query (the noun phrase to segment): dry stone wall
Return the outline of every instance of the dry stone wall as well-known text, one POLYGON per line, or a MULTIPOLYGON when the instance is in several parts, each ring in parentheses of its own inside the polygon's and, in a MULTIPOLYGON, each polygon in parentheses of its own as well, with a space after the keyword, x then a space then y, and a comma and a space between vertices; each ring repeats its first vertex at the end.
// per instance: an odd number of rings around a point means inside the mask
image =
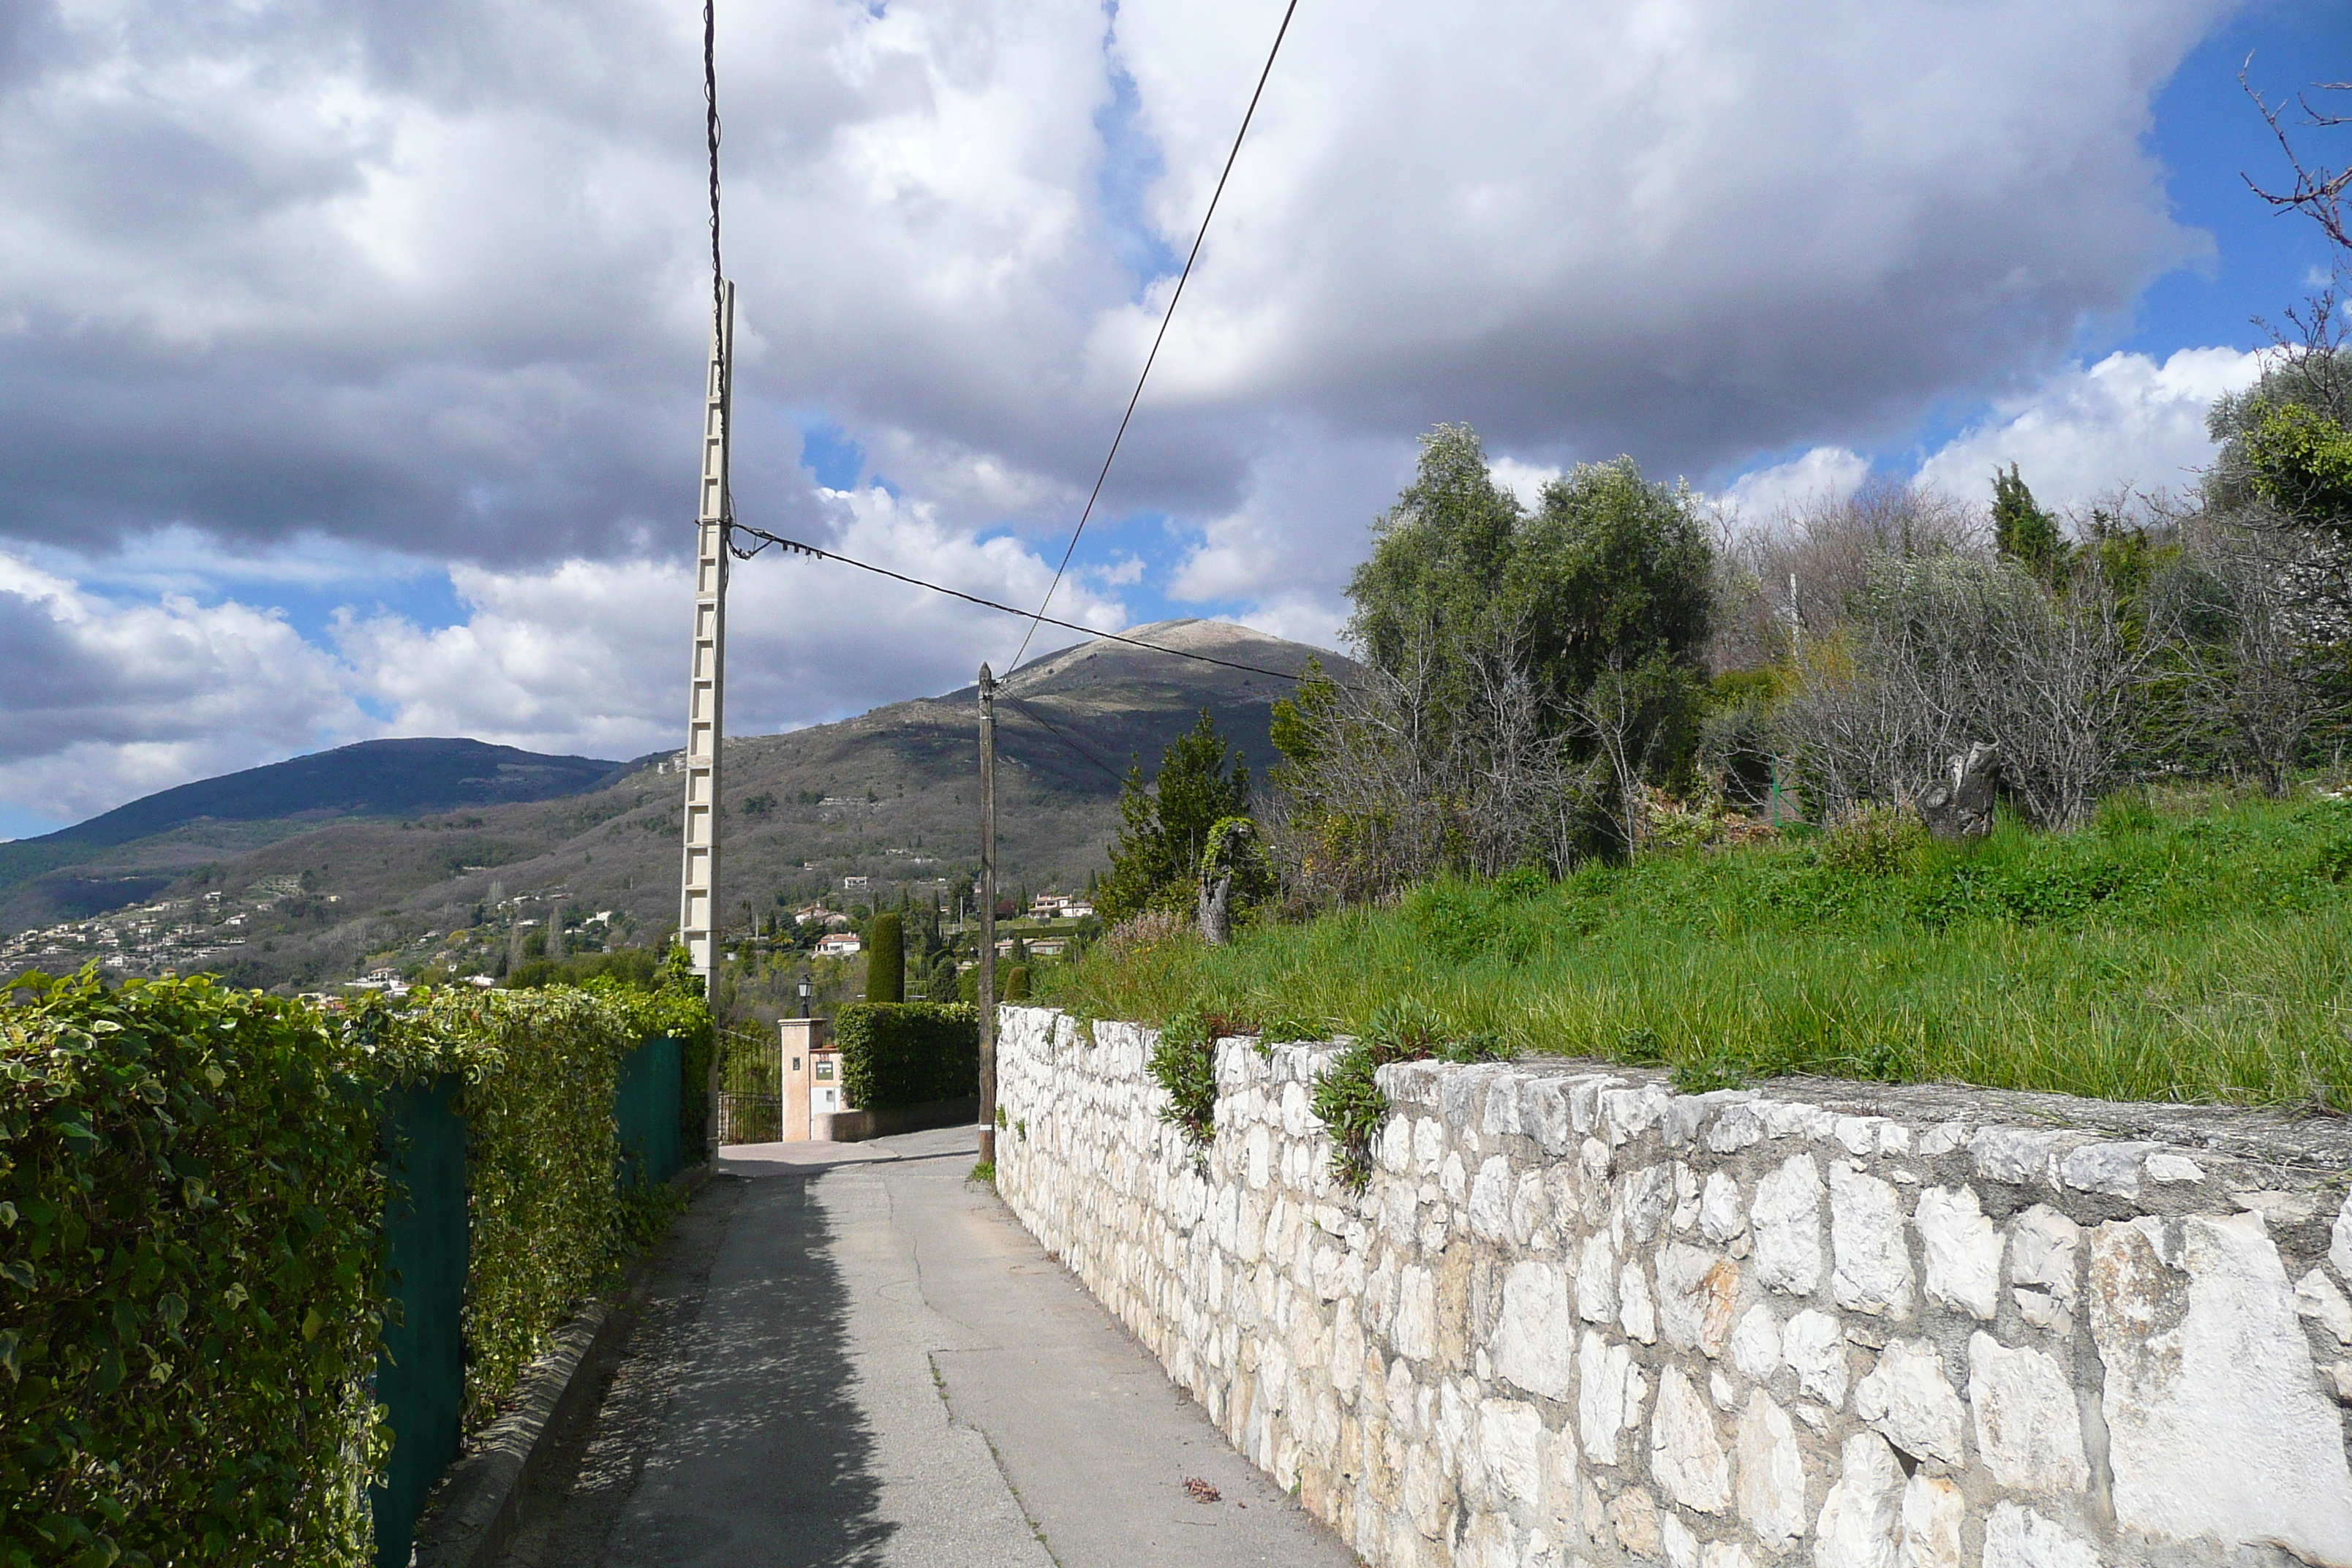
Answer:
POLYGON ((2175 1139, 2101 1136, 2134 1108, 1860 1084, 1680 1095, 1649 1074, 1572 1063, 1390 1066, 1380 1076, 1392 1106, 1368 1191, 1352 1194, 1329 1176, 1329 1142, 1309 1110, 1316 1078, 1338 1047, 1218 1043, 1215 1136, 1202 1152, 1160 1120, 1148 1029, 1008 1007, 1001 1028, 998 1188, 1019 1216, 1154 1352, 1238 1447, 1374 1564, 1530 1568, 1644 1563, 1680 1568, 2085 1568, 2126 1564, 2352 1564, 2352 1492, 2344 1405, 2352 1400, 2352 1139, 2182 1114, 2175 1139))

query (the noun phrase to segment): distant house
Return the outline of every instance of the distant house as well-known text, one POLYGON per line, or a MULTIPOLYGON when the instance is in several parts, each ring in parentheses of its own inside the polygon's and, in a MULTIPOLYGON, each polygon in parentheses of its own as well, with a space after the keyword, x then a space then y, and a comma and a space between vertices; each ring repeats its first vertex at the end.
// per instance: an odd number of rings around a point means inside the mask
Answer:
POLYGON ((871 879, 868 876, 844 876, 842 884, 845 890, 862 890, 869 888, 871 879))
POLYGON ((862 942, 855 932, 833 932, 820 939, 814 951, 817 957, 846 957, 856 953, 862 950, 862 942))
POLYGON ((1094 914, 1094 907, 1086 898, 1055 894, 1043 894, 1033 897, 1030 911, 1031 917, 1040 919, 1079 919, 1094 914))
POLYGON ((1059 957, 1065 953, 1068 945, 1067 938, 1033 938, 1027 944, 1029 952, 1035 957, 1059 957))

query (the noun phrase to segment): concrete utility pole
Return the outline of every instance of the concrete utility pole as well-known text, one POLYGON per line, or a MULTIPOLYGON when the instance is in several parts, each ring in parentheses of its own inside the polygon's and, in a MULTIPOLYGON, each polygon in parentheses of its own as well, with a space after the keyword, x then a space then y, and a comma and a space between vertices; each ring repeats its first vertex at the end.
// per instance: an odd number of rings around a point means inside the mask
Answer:
POLYGON ((996 876, 994 752, 994 680, 989 666, 983 662, 979 672, 982 830, 981 910, 978 963, 979 1092, 978 1122, 980 1161, 993 1165, 996 1098, 995 1047, 995 934, 996 876))
MULTIPOLYGON (((734 285, 722 284, 707 381, 698 528, 698 554, 687 741, 684 761, 683 863, 678 940, 687 949, 693 972, 705 982, 707 994, 719 963, 720 795, 725 605, 729 560, 724 529, 730 511, 728 483, 734 285)), ((719 1054, 714 1040, 709 1082, 708 1156, 716 1159, 719 1054)))

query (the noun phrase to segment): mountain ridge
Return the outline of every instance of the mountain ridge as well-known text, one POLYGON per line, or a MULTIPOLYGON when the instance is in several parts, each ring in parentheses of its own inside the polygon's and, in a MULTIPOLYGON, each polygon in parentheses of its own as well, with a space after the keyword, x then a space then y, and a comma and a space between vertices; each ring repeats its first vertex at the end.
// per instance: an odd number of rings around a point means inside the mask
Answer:
MULTIPOLYGON (((160 894, 235 893, 265 883, 317 889, 299 920, 283 909, 249 928, 251 956, 233 967, 239 981, 257 984, 326 979, 422 931, 478 922, 479 909, 529 895, 614 913, 615 926, 647 941, 676 916, 680 792, 674 750, 614 767, 583 790, 530 802, 493 802, 412 816, 193 825, 120 846, 75 868, 94 903, 112 883, 118 907, 160 894)), ((904 699, 829 724, 727 741, 722 826, 722 893, 730 923, 867 876, 884 889, 937 884, 977 863, 976 688, 935 696, 904 699)), ((1295 689, 1295 678, 1250 672, 1099 638, 1034 658, 1004 677, 999 715, 999 859, 1005 889, 1083 886, 1116 827, 1119 777, 1132 761, 1150 772, 1161 750, 1207 709, 1258 780, 1276 757, 1267 734, 1272 702, 1295 689)), ((1353 668, 1344 656, 1224 623, 1183 618, 1138 627, 1121 636, 1272 670, 1353 668)), ((34 883, 19 885, 0 913, 9 930, 26 929, 34 883)))

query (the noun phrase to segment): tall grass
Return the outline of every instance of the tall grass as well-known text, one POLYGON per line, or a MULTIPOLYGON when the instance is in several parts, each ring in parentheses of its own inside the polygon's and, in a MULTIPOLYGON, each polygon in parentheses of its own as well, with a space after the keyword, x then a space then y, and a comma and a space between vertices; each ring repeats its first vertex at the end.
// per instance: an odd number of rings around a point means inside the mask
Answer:
POLYGON ((1384 1004, 1409 998, 1464 1034, 1486 1030, 1519 1052, 1585 1055, 1672 1068, 1695 1088, 1805 1072, 1895 1081, 1952 1081, 2115 1098, 2352 1107, 2352 805, 2323 797, 2273 802, 2208 795, 2110 802, 2094 827, 2068 836, 2037 836, 2011 823, 1966 850, 1864 834, 1591 866, 1561 884, 1440 882, 1413 890, 1395 908, 1346 910, 1303 925, 1255 927, 1222 950, 1183 937, 1119 954, 1107 945, 1055 978, 1051 999, 1087 1016, 1160 1021, 1195 1006, 1242 1018, 1308 1017, 1353 1032, 1384 1004))

